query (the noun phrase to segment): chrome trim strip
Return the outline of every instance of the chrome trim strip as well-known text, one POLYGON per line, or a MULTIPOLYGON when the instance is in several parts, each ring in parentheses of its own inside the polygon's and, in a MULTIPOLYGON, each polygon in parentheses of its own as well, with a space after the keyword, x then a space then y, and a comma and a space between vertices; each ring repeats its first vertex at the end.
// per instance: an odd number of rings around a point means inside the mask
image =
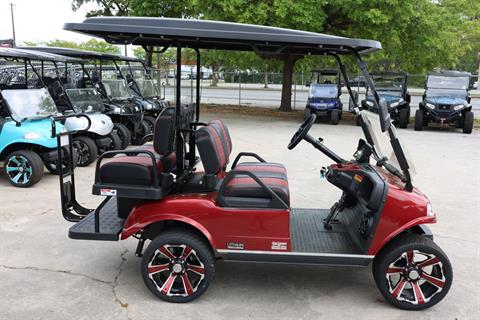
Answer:
POLYGON ((363 258, 372 259, 376 256, 372 255, 345 254, 323 253, 296 252, 292 252, 270 251, 264 251, 242 250, 217 249, 217 252, 221 254, 227 254, 231 253, 238 254, 248 254, 269 255, 273 255, 296 256, 301 256, 324 257, 329 257, 350 258, 363 258))

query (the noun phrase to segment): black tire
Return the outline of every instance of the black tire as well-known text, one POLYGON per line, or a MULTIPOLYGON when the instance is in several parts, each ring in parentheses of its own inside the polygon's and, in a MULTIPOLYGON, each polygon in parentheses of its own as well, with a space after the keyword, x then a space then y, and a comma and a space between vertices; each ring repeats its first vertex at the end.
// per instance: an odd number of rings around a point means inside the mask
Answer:
POLYGON ((337 110, 333 110, 332 112, 331 110, 331 117, 330 121, 332 125, 336 125, 338 124, 340 120, 340 116, 341 112, 337 110))
POLYGON ((72 140, 73 149, 77 151, 78 159, 77 165, 80 167, 85 167, 89 165, 95 161, 97 157, 98 153, 98 149, 93 139, 85 136, 76 136, 72 140))
POLYGON ((98 151, 99 152, 98 155, 100 155, 107 151, 120 150, 121 150, 122 142, 120 138, 116 132, 112 130, 112 132, 105 137, 110 138, 111 141, 110 144, 105 147, 99 148, 98 151))
POLYGON ((15 187, 26 188, 32 186, 40 181, 44 174, 43 162, 40 156, 32 150, 18 150, 9 154, 4 161, 4 173, 10 183, 15 187))
POLYGON ((374 278, 378 288, 387 301, 398 308, 408 310, 420 310, 428 308, 440 302, 449 291, 453 276, 451 264, 445 253, 429 238, 415 234, 407 234, 398 237, 390 243, 375 257, 372 268, 374 278))
MULTIPOLYGON (((58 160, 53 162, 45 162, 44 164, 47 169, 51 174, 58 175, 59 173, 57 168, 58 164, 58 160)), ((66 158, 64 158, 62 166, 63 168, 63 172, 67 171, 68 162, 70 157, 68 154, 67 148, 65 146, 63 149, 65 153, 66 158)), ((74 170, 77 167, 78 163, 78 155, 77 151, 73 148, 74 153, 72 157, 73 167, 74 170)))
POLYGON ((409 123, 410 111, 410 107, 406 107, 408 108, 401 109, 399 112, 399 127, 402 128, 407 128, 409 123))
POLYGON ((138 132, 135 137, 136 138, 132 138, 132 144, 135 145, 141 145, 142 143, 143 138, 147 135, 151 133, 150 127, 146 121, 142 120, 139 126, 138 132))
POLYGON ((120 139, 121 140, 121 144, 120 149, 123 150, 127 148, 130 143, 131 139, 131 133, 130 131, 124 124, 120 123, 114 123, 114 131, 120 139))
POLYGON ((304 116, 303 121, 307 120, 310 117, 311 113, 311 109, 307 107, 305 107, 304 114, 304 116))
POLYGON ((415 123, 414 127, 415 131, 421 131, 423 130, 424 120, 424 116, 423 111, 419 109, 419 110, 416 111, 415 116, 415 123))
POLYGON ((145 116, 144 115, 143 120, 146 122, 150 128, 150 132, 152 132, 154 131, 156 119, 154 117, 150 116, 145 116))
POLYGON ((208 288, 213 278, 215 270, 214 261, 214 257, 210 245, 202 239, 191 232, 177 229, 178 230, 167 230, 159 235, 150 243, 143 256, 141 266, 142 277, 146 285, 151 292, 161 299, 170 302, 183 303, 191 301, 201 296, 208 288), (192 249, 185 259, 182 259, 184 253, 187 248, 192 249), (167 255, 160 253, 160 250, 168 250, 167 255), (173 279, 170 286, 168 286, 170 278, 174 278, 173 279), (186 281, 184 277, 186 277, 190 286, 187 286, 186 281), (171 258, 167 257, 170 252, 171 258), (176 267, 180 268, 176 271, 176 267))
POLYGON ((463 133, 470 134, 472 133, 474 121, 474 113, 470 111, 467 111, 465 114, 463 124, 463 133))

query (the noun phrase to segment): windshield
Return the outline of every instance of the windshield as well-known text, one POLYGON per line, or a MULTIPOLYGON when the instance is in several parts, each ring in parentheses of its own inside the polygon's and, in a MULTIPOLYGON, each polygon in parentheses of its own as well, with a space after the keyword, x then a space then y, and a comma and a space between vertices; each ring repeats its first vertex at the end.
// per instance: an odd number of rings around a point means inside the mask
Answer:
POLYGON ((83 89, 66 89, 66 93, 73 105, 74 111, 77 113, 102 112, 104 111, 103 104, 99 93, 93 88, 87 88, 83 89))
POLYGON ((467 92, 464 90, 441 89, 440 89, 427 89, 426 94, 427 101, 428 100, 443 100, 441 99, 458 100, 460 104, 461 103, 465 101, 467 96, 467 92))
POLYGON ((429 75, 427 81, 427 88, 446 89, 452 89, 467 90, 469 86, 469 76, 462 77, 458 76, 449 76, 433 75, 429 75))
MULTIPOLYGON (((382 132, 380 124, 380 119, 378 114, 366 110, 362 110, 361 113, 366 121, 366 125, 367 129, 371 136, 373 141, 373 146, 377 155, 379 159, 386 159, 389 164, 393 166, 400 171, 402 171, 398 160, 393 149, 390 139, 388 131, 382 132)), ((410 159, 408 152, 402 144, 401 147, 404 153, 409 167, 411 172, 415 172, 414 168, 413 163, 410 159)), ((393 124, 391 124, 391 129, 398 138, 398 135, 393 124)), ((368 136, 367 139, 368 142, 368 136)))
POLYGON ((140 80, 136 80, 136 82, 139 88, 140 92, 143 97, 156 97, 160 95, 157 86, 153 80, 142 79, 140 80))
POLYGON ((310 85, 309 94, 309 98, 336 98, 338 94, 338 88, 336 84, 312 84, 310 85))
POLYGON ((29 89, 3 90, 1 93, 7 104, 11 112, 12 118, 16 121, 20 122, 28 119, 30 120, 41 119, 56 115, 57 111, 56 106, 47 89, 43 88, 39 89, 29 89))
POLYGON ((107 93, 114 99, 121 100, 126 100, 132 98, 133 96, 125 80, 121 79, 111 80, 113 79, 109 79, 107 80, 102 80, 102 82, 106 85, 107 89, 107 93), (111 92, 108 92, 108 88, 109 90, 111 92))

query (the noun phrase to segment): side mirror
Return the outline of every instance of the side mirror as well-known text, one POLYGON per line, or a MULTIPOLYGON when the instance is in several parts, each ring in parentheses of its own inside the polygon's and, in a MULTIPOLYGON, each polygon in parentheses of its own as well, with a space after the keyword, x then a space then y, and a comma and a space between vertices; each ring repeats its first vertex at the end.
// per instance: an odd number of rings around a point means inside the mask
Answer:
POLYGON ((379 102, 379 111, 380 123, 382 132, 386 131, 390 128, 391 124, 391 119, 390 115, 388 111, 388 105, 385 99, 386 98, 381 98, 379 102))

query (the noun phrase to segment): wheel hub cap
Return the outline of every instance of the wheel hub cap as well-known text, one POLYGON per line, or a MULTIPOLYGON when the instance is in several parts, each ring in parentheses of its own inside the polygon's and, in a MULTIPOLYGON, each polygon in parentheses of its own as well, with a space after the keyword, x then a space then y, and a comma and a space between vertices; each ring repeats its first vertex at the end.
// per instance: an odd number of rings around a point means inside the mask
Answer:
POLYGON ((416 269, 410 269, 412 270, 408 271, 408 276, 411 281, 415 281, 419 279, 420 277, 420 271, 416 269))
POLYGON ((172 269, 173 272, 178 274, 183 272, 184 268, 182 263, 180 262, 176 262, 178 263, 173 264, 172 269))

